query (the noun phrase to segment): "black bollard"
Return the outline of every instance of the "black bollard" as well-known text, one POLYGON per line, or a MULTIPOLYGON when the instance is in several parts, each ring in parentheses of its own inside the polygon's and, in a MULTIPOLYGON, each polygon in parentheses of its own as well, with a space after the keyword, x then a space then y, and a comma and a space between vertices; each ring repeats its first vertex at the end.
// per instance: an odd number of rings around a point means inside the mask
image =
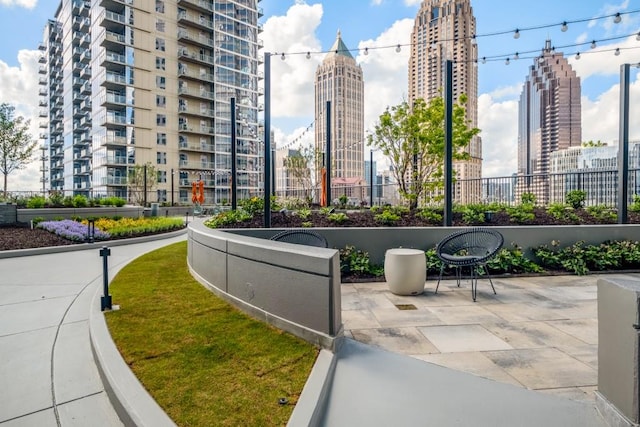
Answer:
POLYGON ((87 230, 87 236, 86 240, 90 243, 94 243, 95 237, 95 219, 88 219, 87 230))
POLYGON ((109 294, 108 283, 108 263, 107 261, 110 254, 110 249, 107 247, 103 247, 99 252, 103 259, 103 295, 101 298, 101 311, 107 309, 112 310, 112 299, 109 294))

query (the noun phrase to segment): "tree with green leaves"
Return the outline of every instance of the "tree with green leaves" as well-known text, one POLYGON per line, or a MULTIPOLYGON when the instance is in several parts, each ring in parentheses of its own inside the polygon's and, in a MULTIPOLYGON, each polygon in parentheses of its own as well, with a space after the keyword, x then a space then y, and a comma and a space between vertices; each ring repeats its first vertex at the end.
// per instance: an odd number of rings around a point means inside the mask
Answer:
POLYGON ((153 191, 158 181, 157 172, 156 168, 149 161, 143 165, 137 164, 130 168, 129 169, 127 182, 130 196, 129 197, 134 204, 143 205, 145 200, 145 192, 153 191))
POLYGON ((310 203, 313 199, 313 191, 316 187, 316 175, 312 171, 312 167, 318 169, 321 157, 321 153, 312 147, 304 147, 300 146, 297 150, 293 151, 290 155, 284 158, 283 165, 288 174, 293 178, 295 183, 302 189, 305 199, 310 203))
MULTIPOLYGON (((428 105, 423 99, 416 99, 412 107, 405 101, 388 109, 380 116, 373 133, 368 136, 368 144, 378 148, 389 158, 392 168, 392 173, 398 184, 401 197, 407 200, 411 209, 417 208, 418 201, 444 187, 444 152, 445 148, 444 133, 444 101, 442 97, 431 99, 428 105)), ((463 95, 453 107, 452 123, 453 133, 453 160, 467 160, 470 156, 465 150, 472 138, 481 131, 477 128, 470 128, 464 106, 467 97, 463 95)))
POLYGON ((8 175, 17 170, 22 169, 34 159, 37 143, 28 132, 30 121, 25 119, 21 116, 15 116, 15 107, 6 103, 0 104, 0 172, 3 174, 4 180, 3 192, 6 199, 7 193, 8 175))

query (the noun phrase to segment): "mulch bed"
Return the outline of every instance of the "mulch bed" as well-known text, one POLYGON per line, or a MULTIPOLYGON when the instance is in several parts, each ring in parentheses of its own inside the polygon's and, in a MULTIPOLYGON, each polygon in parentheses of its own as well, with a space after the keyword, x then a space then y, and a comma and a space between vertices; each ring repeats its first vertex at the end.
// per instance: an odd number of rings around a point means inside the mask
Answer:
POLYGON ((77 244, 81 242, 74 242, 56 235, 48 231, 41 229, 31 229, 28 227, 5 226, 0 228, 0 251, 5 250, 11 250, 57 246, 77 244))

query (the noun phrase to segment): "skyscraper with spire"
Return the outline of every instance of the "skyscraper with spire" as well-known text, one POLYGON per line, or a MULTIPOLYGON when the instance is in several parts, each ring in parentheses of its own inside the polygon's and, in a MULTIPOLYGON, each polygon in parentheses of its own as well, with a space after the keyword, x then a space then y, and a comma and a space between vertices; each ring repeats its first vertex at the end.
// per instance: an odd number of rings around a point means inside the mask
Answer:
POLYGON ((516 191, 518 195, 524 192, 530 192, 536 195, 537 201, 543 205, 549 201, 549 186, 550 156, 552 152, 578 146, 582 144, 581 125, 581 81, 562 53, 554 50, 549 39, 547 40, 542 54, 530 68, 519 101, 518 152, 518 175, 534 175, 521 183, 516 191))
MULTIPOLYGON (((315 145, 318 152, 325 152, 327 137, 326 114, 327 101, 331 101, 331 160, 332 178, 362 180, 364 176, 364 86, 362 70, 353 57, 341 38, 341 32, 338 30, 336 39, 322 63, 316 70, 315 83, 315 145)), ((347 185, 348 181, 343 182, 347 185)))
MULTIPOLYGON (((478 123, 477 107, 478 89, 477 47, 475 43, 476 25, 470 0, 424 0, 415 19, 411 40, 411 53, 409 61, 408 77, 409 85, 408 91, 410 103, 419 98, 423 98, 427 103, 434 98, 443 96, 444 83, 444 64, 447 59, 453 61, 453 90, 454 102, 458 102, 462 94, 468 96, 465 106, 469 127, 477 127, 478 123)), ((474 185, 462 186, 459 180, 481 178, 482 144, 480 137, 476 136, 471 141, 466 150, 470 156, 470 160, 454 162, 454 167, 458 181, 454 192, 457 202, 477 202, 474 185)))

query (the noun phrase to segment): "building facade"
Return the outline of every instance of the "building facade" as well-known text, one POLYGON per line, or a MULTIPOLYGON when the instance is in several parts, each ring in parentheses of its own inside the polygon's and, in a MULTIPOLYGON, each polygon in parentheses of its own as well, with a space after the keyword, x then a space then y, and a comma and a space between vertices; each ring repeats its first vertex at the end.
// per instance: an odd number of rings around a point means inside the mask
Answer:
POLYGON ((547 40, 542 54, 530 68, 519 101, 518 146, 518 175, 528 176, 516 190, 517 196, 523 192, 530 192, 536 195, 536 199, 543 204, 548 203, 550 195, 548 176, 550 169, 550 159, 551 153, 571 147, 578 147, 582 144, 581 123, 581 81, 562 53, 557 52, 552 48, 551 41, 547 40))
POLYGON ((205 204, 220 203, 231 199, 231 98, 236 98, 237 142, 237 195, 242 198, 262 190, 262 139, 259 134, 259 41, 261 9, 257 7, 258 0, 159 0, 144 2, 136 0, 62 0, 54 19, 47 24, 42 45, 43 57, 41 69, 41 105, 48 115, 42 136, 50 150, 50 189, 97 197, 109 195, 124 197, 132 201, 191 202, 191 186, 193 181, 204 180, 205 204), (157 182, 152 191, 131 173, 145 165, 157 174, 147 182, 157 182))
POLYGON ((315 82, 315 146, 317 151, 324 153, 326 148, 327 136, 326 109, 327 101, 331 101, 331 163, 332 177, 339 178, 364 178, 364 83, 362 70, 355 60, 342 40, 339 30, 336 40, 320 66, 316 69, 315 82))
MULTIPOLYGON (((478 126, 477 103, 478 93, 477 46, 475 42, 476 24, 470 0, 424 0, 415 19, 411 40, 411 51, 408 70, 408 91, 410 105, 415 99, 422 98, 428 103, 431 99, 443 96, 445 75, 444 64, 447 59, 453 61, 453 101, 457 103, 463 93, 468 99, 464 105, 469 126, 473 128, 478 126)), ((454 162, 454 170, 458 180, 480 179, 482 174, 482 142, 480 136, 474 136, 466 149, 470 156, 469 160, 454 162)), ((464 203, 476 202, 481 189, 479 185, 455 186, 454 193, 456 201, 464 203)))

